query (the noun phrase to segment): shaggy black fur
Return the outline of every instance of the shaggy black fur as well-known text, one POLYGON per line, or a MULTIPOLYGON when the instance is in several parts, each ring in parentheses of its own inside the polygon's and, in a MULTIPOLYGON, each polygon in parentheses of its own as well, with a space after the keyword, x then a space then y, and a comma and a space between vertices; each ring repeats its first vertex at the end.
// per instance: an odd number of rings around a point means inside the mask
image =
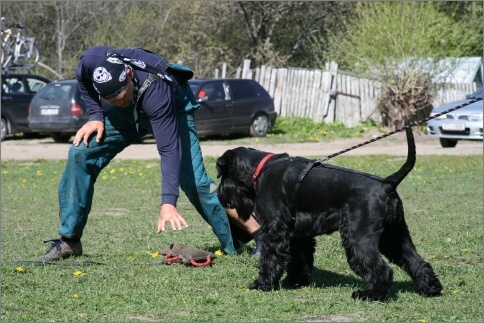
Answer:
POLYGON ((431 266, 417 253, 405 221, 402 202, 396 190, 397 186, 413 168, 416 158, 415 144, 411 128, 407 127, 408 156, 403 166, 394 174, 384 178, 327 164, 320 164, 311 169, 298 185, 295 179, 311 160, 280 154, 274 155, 268 160, 254 185, 253 176, 258 165, 267 153, 253 149, 241 147, 226 151, 217 161, 218 177, 222 179, 217 191, 222 206, 235 208, 242 219, 247 220, 251 213, 255 213, 261 225, 260 235, 261 251, 259 276, 248 288, 266 291, 278 289, 280 279, 287 264, 287 280, 297 286, 309 285, 316 247, 315 236, 339 231, 350 268, 364 280, 365 284, 362 289, 353 292, 352 297, 369 300, 383 300, 388 296, 393 280, 393 272, 381 255, 405 270, 416 284, 422 296, 436 296, 441 294, 442 286, 431 266))

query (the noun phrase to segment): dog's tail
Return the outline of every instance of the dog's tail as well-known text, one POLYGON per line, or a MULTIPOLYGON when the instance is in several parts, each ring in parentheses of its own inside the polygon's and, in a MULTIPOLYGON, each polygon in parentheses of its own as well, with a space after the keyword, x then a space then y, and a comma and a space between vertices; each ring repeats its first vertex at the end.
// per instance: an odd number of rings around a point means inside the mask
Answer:
POLYGON ((410 172, 413 168, 416 162, 416 151, 415 142, 411 126, 409 120, 406 118, 404 118, 405 128, 408 148, 407 159, 399 170, 393 174, 385 178, 385 182, 389 182, 392 186, 397 187, 400 183, 410 172))

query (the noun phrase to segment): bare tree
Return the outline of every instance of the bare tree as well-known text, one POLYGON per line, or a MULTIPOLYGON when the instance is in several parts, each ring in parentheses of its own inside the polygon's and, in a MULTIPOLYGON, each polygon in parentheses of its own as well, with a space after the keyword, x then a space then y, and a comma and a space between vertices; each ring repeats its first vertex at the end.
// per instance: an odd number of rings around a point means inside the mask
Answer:
POLYGON ((314 59, 306 55, 312 48, 313 37, 317 35, 321 41, 326 41, 328 33, 338 30, 344 18, 351 15, 352 4, 340 2, 328 2, 286 1, 282 2, 276 1, 265 1, 247 2, 237 2, 244 17, 246 31, 250 45, 250 50, 246 56, 254 61, 256 65, 266 64, 278 66, 286 65, 290 62, 297 65, 299 63, 314 64, 314 59))

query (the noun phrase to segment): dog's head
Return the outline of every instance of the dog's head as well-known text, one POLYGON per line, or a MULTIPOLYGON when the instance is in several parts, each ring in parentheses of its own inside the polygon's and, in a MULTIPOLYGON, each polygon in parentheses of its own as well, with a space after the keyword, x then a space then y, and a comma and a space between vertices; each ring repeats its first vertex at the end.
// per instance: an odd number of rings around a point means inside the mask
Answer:
POLYGON ((217 175, 221 182, 217 190, 219 200, 223 207, 228 208, 235 208, 239 216, 242 220, 247 221, 254 211, 256 194, 253 185, 253 175, 260 160, 268 153, 249 148, 240 147, 231 150, 227 150, 222 156, 218 158, 216 163, 217 175))

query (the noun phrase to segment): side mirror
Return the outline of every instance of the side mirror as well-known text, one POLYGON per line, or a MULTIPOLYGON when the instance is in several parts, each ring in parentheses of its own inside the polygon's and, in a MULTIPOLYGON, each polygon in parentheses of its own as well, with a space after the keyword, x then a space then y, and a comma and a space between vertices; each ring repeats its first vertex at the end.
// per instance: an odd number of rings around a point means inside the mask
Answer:
POLYGON ((197 102, 201 103, 204 102, 208 101, 208 96, 204 96, 204 97, 197 99, 197 102))

